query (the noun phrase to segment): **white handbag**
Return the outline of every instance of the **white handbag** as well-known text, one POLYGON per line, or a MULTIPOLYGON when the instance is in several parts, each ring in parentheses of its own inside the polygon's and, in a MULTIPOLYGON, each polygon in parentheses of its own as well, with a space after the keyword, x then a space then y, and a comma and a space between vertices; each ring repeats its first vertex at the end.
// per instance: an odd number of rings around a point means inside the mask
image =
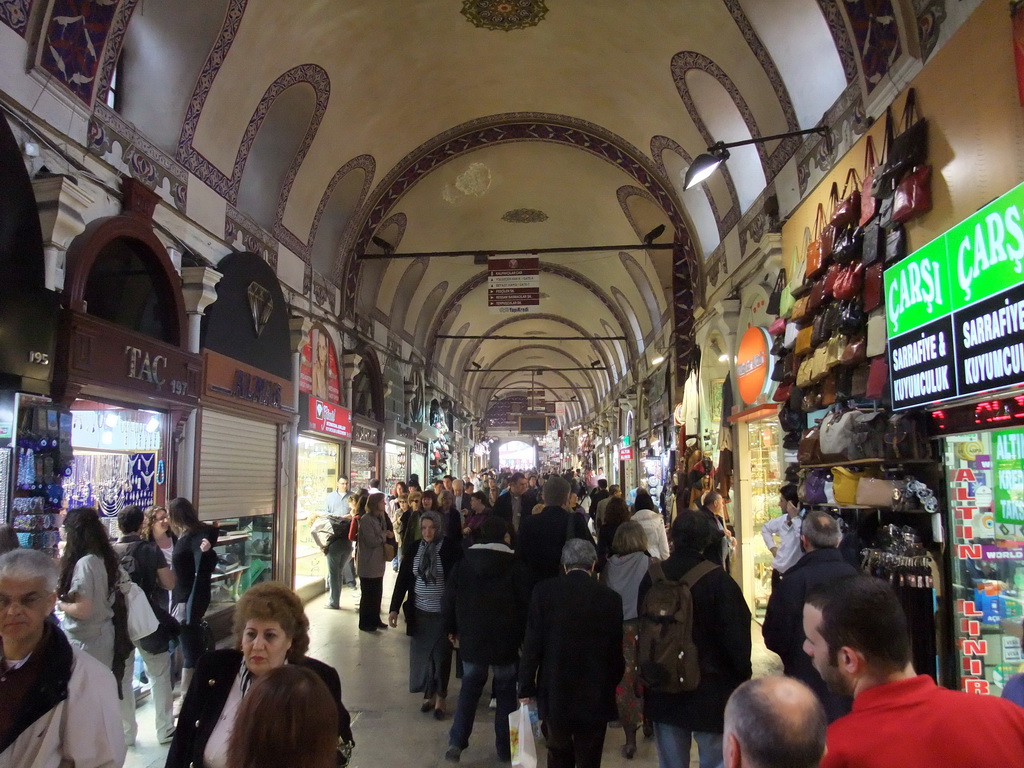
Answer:
POLYGON ((159 630, 159 621, 143 589, 129 578, 126 572, 122 569, 118 587, 124 596, 126 605, 128 634, 133 644, 159 630))
POLYGON ((875 357, 884 354, 886 350, 887 336, 885 311, 883 307, 869 314, 867 325, 867 334, 866 355, 869 357, 875 357))

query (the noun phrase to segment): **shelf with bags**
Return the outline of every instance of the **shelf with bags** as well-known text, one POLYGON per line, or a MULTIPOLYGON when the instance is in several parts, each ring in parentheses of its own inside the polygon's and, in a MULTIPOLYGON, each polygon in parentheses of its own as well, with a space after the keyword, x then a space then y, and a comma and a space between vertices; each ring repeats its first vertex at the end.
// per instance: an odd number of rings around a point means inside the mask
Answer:
POLYGON ((827 503, 804 504, 809 508, 830 510, 831 509, 843 511, 844 510, 854 510, 858 511, 875 510, 889 512, 896 512, 902 514, 932 514, 923 508, 897 510, 890 506, 876 505, 843 504, 837 503, 827 503))
POLYGON ((811 469, 841 467, 866 466, 897 467, 902 466, 921 466, 935 464, 935 460, 931 459, 902 459, 904 460, 890 459, 869 458, 867 459, 849 460, 820 463, 807 463, 799 465, 801 469, 811 469))

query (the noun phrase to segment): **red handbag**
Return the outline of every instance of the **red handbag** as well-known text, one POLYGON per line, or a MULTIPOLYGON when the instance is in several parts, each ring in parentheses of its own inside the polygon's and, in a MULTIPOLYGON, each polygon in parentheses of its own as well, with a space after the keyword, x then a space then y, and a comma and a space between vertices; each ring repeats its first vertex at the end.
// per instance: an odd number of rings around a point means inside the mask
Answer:
POLYGON ((833 182, 830 191, 827 211, 823 219, 824 226, 822 228, 819 238, 823 264, 827 263, 831 257, 836 237, 837 227, 832 223, 834 214, 839 202, 839 192, 837 183, 833 182))
POLYGON ((786 324, 786 320, 780 317, 775 319, 769 327, 769 333, 773 336, 780 336, 785 332, 786 324))
POLYGON ((878 261, 866 268, 864 276, 864 311, 868 313, 882 305, 884 289, 883 274, 884 262, 878 261))
POLYGON ((901 179, 896 186, 892 219, 897 222, 905 223, 928 212, 932 208, 931 179, 932 168, 929 164, 916 167, 901 179))
POLYGON ((885 356, 872 358, 869 368, 866 390, 866 397, 870 399, 877 400, 882 399, 886 387, 888 382, 888 363, 885 356))
POLYGON ((873 197, 871 193, 877 168, 879 163, 876 159, 873 137, 868 136, 866 142, 864 169, 864 176, 861 186, 860 202, 859 225, 864 226, 874 217, 877 207, 877 199, 873 197))
POLYGON ((815 282, 809 295, 808 308, 810 315, 816 314, 818 309, 825 303, 826 299, 824 288, 825 284, 825 278, 823 277, 815 282))
POLYGON ((835 298, 844 301, 852 301, 860 294, 864 281, 864 268, 862 262, 856 262, 842 268, 835 282, 833 293, 835 298))
POLYGON ((780 383, 777 387, 773 396, 773 401, 778 403, 787 402, 789 399, 791 394, 793 383, 780 383))
POLYGON ((832 217, 832 226, 838 231, 858 221, 861 213, 861 192, 860 187, 861 183, 855 168, 850 168, 847 174, 843 190, 832 217))
POLYGON ((812 238, 808 246, 806 254, 806 261, 805 276, 808 278, 814 278, 821 272, 823 265, 823 260, 821 243, 820 238, 824 215, 823 206, 819 204, 816 212, 814 228, 812 232, 812 238))
POLYGON ((833 264, 828 267, 823 280, 823 287, 824 299, 831 298, 834 294, 834 286, 841 270, 840 264, 833 264))

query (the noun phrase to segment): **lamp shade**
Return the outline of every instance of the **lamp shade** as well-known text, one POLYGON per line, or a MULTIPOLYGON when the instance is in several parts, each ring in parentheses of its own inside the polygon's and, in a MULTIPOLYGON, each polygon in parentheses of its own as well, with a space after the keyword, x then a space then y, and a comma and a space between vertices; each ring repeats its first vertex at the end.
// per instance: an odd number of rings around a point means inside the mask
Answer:
POLYGON ((728 150, 720 149, 710 153, 705 153, 696 157, 685 174, 684 189, 690 189, 706 179, 730 156, 728 150))

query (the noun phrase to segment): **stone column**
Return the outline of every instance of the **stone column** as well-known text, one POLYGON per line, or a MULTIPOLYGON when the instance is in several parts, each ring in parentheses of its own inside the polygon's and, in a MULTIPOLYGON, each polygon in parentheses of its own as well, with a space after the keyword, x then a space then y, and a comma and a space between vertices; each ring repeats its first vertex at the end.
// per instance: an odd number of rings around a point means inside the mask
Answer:
MULTIPOLYGON (((222 276, 217 270, 207 267, 186 267, 181 270, 182 278, 182 292, 188 319, 188 351, 196 354, 200 353, 201 335, 201 320, 206 308, 217 299, 216 287, 222 276)), ((196 442, 196 429, 197 413, 193 410, 188 417, 183 431, 181 448, 178 455, 177 494, 190 499, 194 498, 195 488, 195 472, 198 449, 196 442)))
POLYGON ((51 290, 62 291, 64 287, 66 251, 72 240, 85 229, 87 210, 95 200, 68 175, 47 175, 35 179, 32 183, 38 207, 44 247, 46 287, 51 290))
POLYGON ((295 569, 295 534, 297 519, 297 474, 300 394, 299 389, 300 384, 302 351, 313 322, 303 317, 289 317, 289 323, 292 364, 293 400, 289 405, 294 413, 289 423, 282 426, 283 440, 281 459, 282 475, 280 494, 280 510, 282 522, 277 543, 278 553, 276 561, 282 565, 279 579, 290 586, 294 583, 295 569))

